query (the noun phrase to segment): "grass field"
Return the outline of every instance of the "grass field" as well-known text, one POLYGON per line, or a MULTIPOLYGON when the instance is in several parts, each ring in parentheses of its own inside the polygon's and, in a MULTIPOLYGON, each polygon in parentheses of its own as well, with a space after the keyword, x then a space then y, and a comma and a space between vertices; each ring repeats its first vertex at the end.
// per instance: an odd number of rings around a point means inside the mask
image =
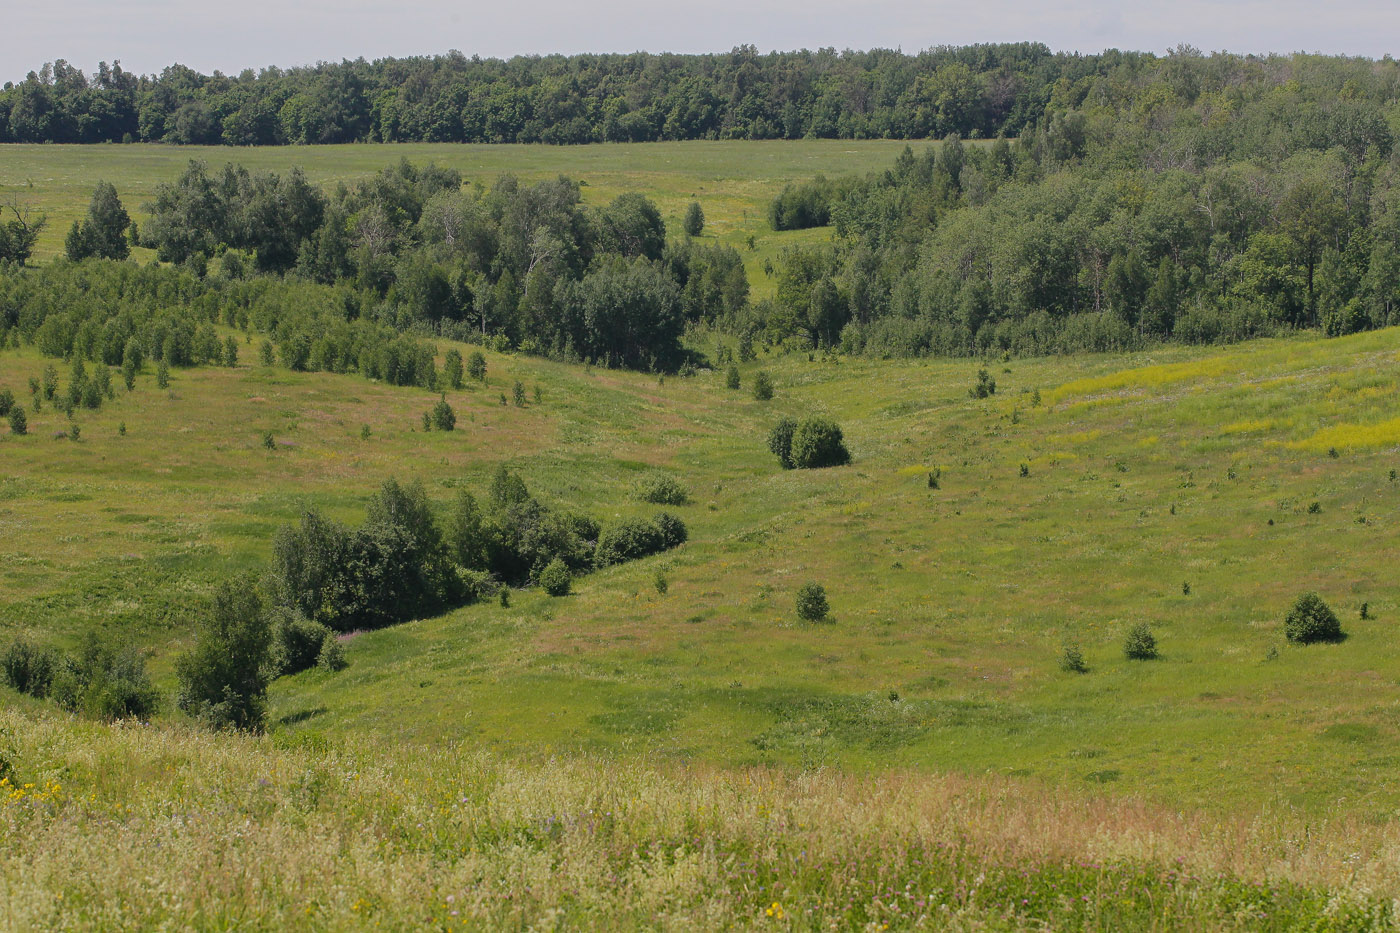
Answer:
MULTIPOLYGON (((0 483, 0 587, 7 626, 70 638, 91 625, 119 630, 147 645, 167 686, 171 655, 186 642, 188 603, 229 573, 262 565, 274 529, 309 502, 353 523, 383 478, 421 479, 444 505, 460 483, 482 490, 497 463, 510 463, 543 498, 609 520, 652 511, 626 495, 638 470, 663 466, 692 489, 691 542, 679 551, 593 574, 562 600, 524 592, 507 611, 492 603, 352 638, 346 673, 309 672, 274 684, 274 722, 278 733, 344 740, 389 733, 422 745, 461 742, 509 751, 554 750, 724 764, 988 772, 1062 785, 1100 784, 1175 804, 1228 809, 1268 802, 1319 812, 1344 799, 1348 813, 1385 817, 1400 804, 1393 780, 1397 690, 1393 558, 1397 544, 1394 418, 1400 331, 1388 330, 1334 340, 1304 338, 1123 357, 1020 361, 994 367, 999 391, 988 401, 968 398, 975 363, 765 359, 780 388, 772 404, 724 389, 719 375, 665 379, 490 354, 488 387, 448 394, 460 418, 457 432, 422 434, 416 423, 432 396, 349 377, 255 367, 176 372, 170 392, 157 392, 150 373, 98 413, 80 415, 81 441, 53 439, 67 423, 49 408, 31 417, 29 437, 0 437, 7 475, 0 483), (780 413, 827 412, 843 423, 856 462, 847 468, 783 473, 763 447, 766 429, 780 413), (1280 622, 1294 596, 1316 588, 1344 618, 1344 643, 1300 648, 1284 643, 1280 622), (835 624, 797 624, 792 594, 809 578, 828 586, 835 624), (1163 659, 1130 663, 1120 653, 1126 627, 1141 620, 1155 627, 1163 659), (497 394, 517 378, 542 390, 541 405, 501 407, 497 394), (1091 673, 1063 674, 1057 660, 1065 638, 1082 644, 1091 673), (261 449, 263 431, 274 433, 280 449, 261 449), (931 469, 942 469, 941 489, 926 487, 931 469)), ((1 381, 19 390, 44 362, 29 351, 0 353, 1 381)))
POLYGON ((191 160, 203 160, 216 169, 231 161, 253 170, 283 173, 300 166, 312 181, 327 187, 364 178, 405 158, 417 164, 432 162, 460 170, 466 180, 490 186, 504 172, 532 182, 564 175, 584 182, 584 203, 600 205, 625 192, 640 192, 655 200, 671 232, 678 233, 682 216, 691 199, 701 202, 707 221, 705 233, 741 250, 754 294, 761 297, 773 289, 762 268, 786 246, 822 241, 829 233, 824 230, 773 232, 766 221, 768 204, 786 183, 824 174, 864 173, 889 167, 906 142, 815 140, 784 142, 690 142, 575 146, 422 144, 255 147, 181 147, 144 144, 113 146, 0 145, 0 203, 14 197, 50 218, 34 256, 39 263, 61 254, 68 227, 83 215, 97 180, 112 182, 133 217, 140 223, 157 184, 174 181, 191 160), (755 237, 755 249, 748 249, 749 236, 755 237))

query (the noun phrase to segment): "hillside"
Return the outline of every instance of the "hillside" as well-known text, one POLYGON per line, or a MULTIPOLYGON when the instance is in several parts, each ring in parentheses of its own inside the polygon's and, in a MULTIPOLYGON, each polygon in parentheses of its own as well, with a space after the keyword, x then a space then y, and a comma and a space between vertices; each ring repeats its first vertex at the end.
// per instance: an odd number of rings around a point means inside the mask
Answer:
MULTIPOLYGON (((87 628, 106 628, 147 646, 160 684, 173 690, 170 659, 188 641, 190 609, 234 571, 264 566, 273 531, 309 503, 354 524, 383 478, 421 479, 441 507, 459 486, 483 490, 497 464, 508 463, 542 500, 611 521, 656 511, 629 495, 640 471, 663 467, 690 489, 690 542, 678 551, 586 575, 564 599, 521 590, 508 610, 489 603, 350 638, 345 673, 310 672, 273 683, 276 741, 351 743, 390 734, 410 747, 462 743, 507 754, 576 753, 683 763, 989 772, 1060 786, 1106 785, 1109 791, 1227 812, 1264 804, 1380 817, 1393 811, 1393 579, 1398 330, 1388 329, 1338 339, 1298 338, 1131 356, 1022 360, 990 366, 997 393, 971 399, 977 364, 771 357, 743 366, 744 390, 725 390, 720 373, 663 379, 488 353, 488 385, 449 393, 459 430, 424 434, 418 421, 435 397, 421 390, 251 365, 174 372, 169 391, 156 391, 150 368, 100 411, 79 413, 81 440, 53 439, 68 424, 49 407, 32 417, 27 437, 0 436, 8 476, 0 483, 0 517, 9 544, 0 560, 5 628, 69 642, 87 628), (842 423, 855 463, 827 470, 781 471, 763 441, 778 415, 824 412, 842 423), (1347 639, 1300 648, 1284 642, 1282 617, 1303 590, 1317 590, 1340 614, 1347 639), (793 593, 808 579, 826 584, 835 624, 797 623, 793 593), (1163 656, 1146 662, 1123 659, 1123 635, 1136 622, 1152 626, 1163 656), (753 402, 747 389, 760 366, 775 374, 776 399, 753 402), (1090 672, 1065 674, 1058 663, 1066 639, 1080 644, 1090 672), (517 379, 531 391, 525 408, 498 401, 517 379)), ((30 350, 3 352, 3 383, 18 393, 45 363, 30 350)))

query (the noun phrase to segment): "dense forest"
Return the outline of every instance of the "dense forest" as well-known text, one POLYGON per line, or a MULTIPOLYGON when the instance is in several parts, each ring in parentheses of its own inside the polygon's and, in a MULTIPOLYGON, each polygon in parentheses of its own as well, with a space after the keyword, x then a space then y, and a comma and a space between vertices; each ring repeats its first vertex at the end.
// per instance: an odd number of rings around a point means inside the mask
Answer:
POLYGON ((787 252, 777 268, 777 300, 755 306, 756 321, 771 337, 876 354, 1038 353, 1130 348, 1161 340, 1214 342, 1307 327, 1337 335, 1400 321, 1400 78, 1395 63, 1302 57, 1270 63, 1220 56, 1178 54, 1134 78, 1130 73, 1058 83, 1044 113, 1015 139, 976 144, 952 138, 919 154, 909 150, 887 171, 863 178, 817 179, 790 185, 772 204, 769 221, 777 229, 832 225, 834 245, 787 252))
POLYGON ((442 56, 319 64, 310 67, 206 76, 178 64, 146 77, 102 63, 92 76, 60 59, 0 92, 0 142, 164 142, 188 144, 272 145, 383 141, 575 143, 699 139, 899 138, 1016 134, 1040 117, 1057 83, 1152 67, 1153 56, 1113 52, 1092 56, 1053 53, 1040 43, 935 48, 915 55, 887 50, 837 53, 834 49, 760 54, 750 45, 721 54, 601 54, 483 59, 452 52, 442 56))

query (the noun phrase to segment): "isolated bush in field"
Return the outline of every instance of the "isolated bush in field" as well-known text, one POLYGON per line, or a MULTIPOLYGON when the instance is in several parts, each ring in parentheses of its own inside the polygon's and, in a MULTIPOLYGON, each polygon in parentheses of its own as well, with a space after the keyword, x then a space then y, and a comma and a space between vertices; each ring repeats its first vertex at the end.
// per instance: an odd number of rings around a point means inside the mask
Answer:
POLYGON ((809 469, 843 465, 850 461, 850 456, 844 444, 841 428, 832 420, 820 418, 808 418, 799 423, 792 434, 790 456, 792 467, 800 469, 809 469))
POLYGON ((42 374, 42 393, 45 400, 53 400, 57 392, 59 378, 56 368, 51 364, 45 366, 45 368, 42 374))
POLYGON ((431 425, 435 429, 441 431, 451 431, 455 429, 456 419, 454 411, 446 401, 444 395, 434 406, 430 414, 431 425))
POLYGON ((284 610, 274 613, 272 628, 272 661, 274 669, 280 674, 292 674, 306 670, 316 665, 326 636, 331 635, 331 630, 322 623, 309 619, 297 612, 284 610))
POLYGON ((1076 643, 1067 641, 1063 646, 1060 661, 1060 666, 1063 671, 1074 673, 1086 673, 1088 669, 1083 657, 1080 647, 1076 643))
POLYGON ((11 411, 16 407, 15 397, 12 391, 7 388, 0 391, 0 417, 7 417, 11 411))
POLYGON ((268 340, 264 340, 261 344, 259 350, 259 361, 262 366, 267 367, 274 365, 275 361, 274 345, 268 340))
POLYGON ((168 389, 169 385, 169 365, 165 359, 159 361, 157 368, 157 386, 161 389, 168 389))
POLYGON ((654 577, 653 582, 654 587, 657 593, 664 596, 667 592, 669 587, 668 579, 663 570, 658 569, 654 577))
POLYGON ((1284 625, 1285 634, 1288 640, 1300 644, 1340 640, 1343 635, 1338 617, 1315 592, 1308 592, 1299 596, 1285 618, 1284 625))
POLYGON ((654 522, 661 537, 661 549, 667 550, 677 547, 686 542, 688 538, 688 529, 680 518, 670 513, 662 512, 657 515, 654 522))
POLYGON ((1124 643, 1124 653, 1126 658, 1133 660, 1148 660, 1157 658, 1158 654, 1156 640, 1149 627, 1146 623, 1138 623, 1129 630, 1124 643))
POLYGON ((524 407, 526 403, 526 393, 525 388, 522 382, 518 380, 514 382, 512 393, 515 407, 524 407))
POLYGON ((115 392, 113 387, 111 370, 107 366, 103 365, 97 368, 94 380, 101 395, 109 399, 115 399, 115 392))
POLYGON ((779 460, 784 469, 792 469, 794 465, 792 457, 792 445, 793 437, 797 427, 797 422, 792 418, 784 417, 770 430, 767 443, 769 449, 779 460))
POLYGON ((461 353, 454 348, 447 351, 444 358, 443 375, 449 387, 455 390, 462 389, 464 368, 461 353))
POLYGON ((17 435, 23 435, 27 433, 27 417, 22 407, 16 406, 9 411, 8 419, 11 433, 17 435))
POLYGON ((486 361, 482 353, 478 351, 474 351, 467 360, 467 373, 469 377, 478 382, 484 382, 486 378, 487 366, 486 361))
POLYGON ((829 606, 824 587, 814 582, 808 582, 800 587, 796 596, 796 610, 798 617, 806 621, 817 622, 827 618, 829 611, 829 606))
POLYGON ((555 558, 538 573, 538 583, 547 594, 553 597, 562 597, 569 593, 572 579, 572 575, 568 567, 562 560, 555 558))
POLYGON ((99 383, 94 379, 86 383, 84 387, 81 400, 84 407, 94 410, 99 409, 102 403, 103 395, 99 383))
POLYGON ((36 646, 23 639, 16 639, 8 645, 0 659, 0 671, 6 684, 18 691, 41 699, 47 697, 58 666, 58 657, 51 648, 36 646))
POLYGON ((271 631, 260 598, 251 578, 228 580, 216 589, 212 606, 197 623, 195 646, 175 663, 180 685, 177 703, 182 710, 214 729, 230 728, 258 733, 265 727, 267 690, 272 649, 271 631))
POLYGON ((732 390, 738 390, 741 386, 741 379, 739 370, 737 366, 731 365, 727 368, 726 375, 726 388, 732 390))
POLYGON ((651 471, 638 478, 633 485, 634 496, 642 501, 663 505, 685 505, 689 500, 688 491, 682 484, 669 474, 659 471, 651 471))
POLYGON ((702 233, 705 225, 705 220, 703 210, 697 201, 692 201, 688 206, 683 218, 683 229, 687 236, 696 237, 702 233))
POLYGON ((995 394, 996 390, 996 383, 989 373, 986 369, 980 369, 978 373, 978 381, 969 391, 969 395, 974 398, 983 399, 995 394))
POLYGON ((81 432, 79 424, 74 423, 69 426, 68 434, 69 439, 76 442, 80 439, 81 432))
POLYGON ((754 399, 761 401, 771 400, 773 396, 774 392, 771 376, 765 371, 761 370, 754 375, 752 392, 754 399))
POLYGON ((268 450, 274 450, 276 445, 272 432, 264 432, 262 439, 262 446, 268 450))

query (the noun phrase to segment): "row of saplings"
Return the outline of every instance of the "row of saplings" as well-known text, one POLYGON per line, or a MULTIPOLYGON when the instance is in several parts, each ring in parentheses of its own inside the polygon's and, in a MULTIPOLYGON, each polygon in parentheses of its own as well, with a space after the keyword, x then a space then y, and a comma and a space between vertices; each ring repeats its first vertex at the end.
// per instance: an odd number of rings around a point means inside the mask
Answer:
MULTIPOLYGON (((179 708, 213 727, 258 731, 264 726, 266 689, 272 678, 318 666, 336 671, 346 666, 340 639, 346 633, 385 626, 497 595, 508 606, 509 586, 536 584, 553 596, 567 595, 575 575, 674 548, 688 539, 684 521, 670 513, 622 521, 604 530, 587 516, 552 509, 535 499, 518 476, 501 467, 483 501, 461 489, 441 524, 421 485, 387 480, 370 502, 365 523, 353 530, 309 509, 297 525, 281 527, 274 540, 272 564, 260 579, 246 577, 223 582, 197 624, 195 647, 177 661, 179 708)), ((93 635, 76 657, 68 658, 20 640, 0 656, 5 680, 14 688, 40 698, 52 697, 69 709, 105 719, 149 718, 159 704, 138 651, 112 649, 93 635)))
MULTIPOLYGON (((1346 638, 1337 615, 1315 592, 1308 592, 1299 596, 1284 619, 1284 634, 1288 641, 1303 645, 1322 642, 1338 642, 1346 638)), ((1124 656, 1130 660, 1152 660, 1160 657, 1156 639, 1147 623, 1138 623, 1129 629, 1123 645, 1124 656)), ((1068 641, 1063 648, 1060 665, 1063 670, 1074 673, 1086 673, 1089 669, 1078 644, 1068 641)), ((1363 619, 1368 617, 1368 606, 1364 603, 1360 612, 1363 619)))

